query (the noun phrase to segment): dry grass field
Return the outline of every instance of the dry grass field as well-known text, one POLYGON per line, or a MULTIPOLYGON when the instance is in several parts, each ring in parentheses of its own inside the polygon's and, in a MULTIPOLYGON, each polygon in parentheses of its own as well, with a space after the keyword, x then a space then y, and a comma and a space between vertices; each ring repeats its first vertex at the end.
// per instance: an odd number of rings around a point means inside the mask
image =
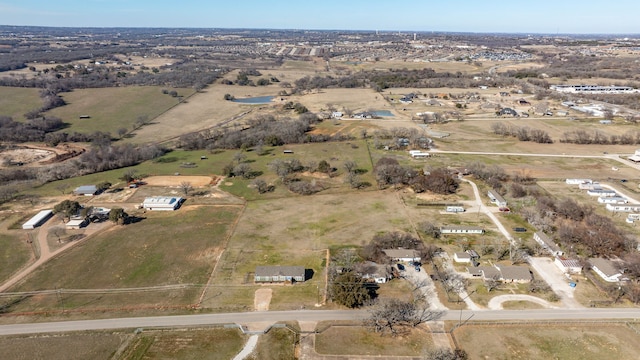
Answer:
POLYGON ((224 95, 228 93, 237 98, 277 95, 281 88, 274 86, 247 87, 230 85, 212 84, 200 92, 195 94, 181 104, 153 119, 153 123, 135 131, 135 136, 126 140, 135 143, 141 143, 162 141, 176 138, 183 134, 213 127, 233 118, 244 112, 272 106, 273 105, 246 105, 224 100, 224 95))
POLYGON ((323 355, 348 355, 379 356, 418 356, 426 353, 434 348, 434 346, 431 334, 420 329, 414 329, 408 333, 398 337, 386 336, 382 336, 364 327, 358 326, 333 326, 316 335, 315 346, 316 352, 323 355))
POLYGON ((469 359, 544 359, 589 360, 612 359, 628 360, 637 359, 637 355, 640 350, 637 333, 626 326, 613 324, 589 325, 582 324, 570 325, 557 324, 555 325, 472 326, 464 326, 455 330, 454 335, 460 347, 469 353, 469 359))
POLYGON ((243 347, 246 338, 238 329, 194 329, 183 331, 145 331, 135 336, 124 352, 119 356, 117 360, 154 359, 172 359, 176 360, 199 359, 224 360, 232 359, 243 347))
MULTIPOLYGON (((185 206, 174 212, 147 212, 141 222, 118 227, 97 236, 50 261, 29 276, 12 290, 19 291, 60 288, 73 289, 119 288, 153 286, 176 284, 206 284, 229 230, 229 226, 238 216, 239 207, 185 206)), ((11 311, 29 311, 58 308, 68 309, 88 309, 104 307, 138 306, 155 305, 159 306, 186 305, 196 302, 200 288, 196 287, 169 291, 159 291, 131 294, 84 294, 56 296, 39 296, 26 299, 12 307, 11 311)))
POLYGON ((14 231, 9 232, 3 225, 2 233, 0 236, 0 283, 2 283, 18 270, 29 263, 31 259, 32 251, 30 246, 26 241, 28 238, 26 234, 20 235, 14 231))
POLYGON ((93 333, 70 333, 46 335, 40 335, 10 336, 0 337, 0 345, 3 359, 20 360, 42 359, 53 360, 83 360, 87 359, 102 360, 108 360, 112 359, 118 348, 126 339, 129 335, 121 334, 112 332, 106 333, 97 332, 93 333))

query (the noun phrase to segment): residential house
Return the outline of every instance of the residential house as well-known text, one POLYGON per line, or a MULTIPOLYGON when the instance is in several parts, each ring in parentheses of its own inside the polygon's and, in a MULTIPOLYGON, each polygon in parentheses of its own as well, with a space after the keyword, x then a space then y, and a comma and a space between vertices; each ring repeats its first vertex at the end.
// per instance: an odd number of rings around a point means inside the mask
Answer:
POLYGON ((445 211, 451 213, 460 213, 465 212, 465 208, 462 206, 446 206, 445 211))
POLYGON ((625 198, 620 196, 615 196, 613 197, 599 197, 598 200, 599 203, 608 204, 625 204, 629 201, 625 198))
POLYGON ((303 282, 306 280, 305 275, 305 268, 302 266, 257 266, 255 272, 254 281, 257 283, 272 283, 276 282, 281 283, 286 283, 303 282))
POLYGON ((342 112, 334 111, 333 113, 332 111, 331 118, 337 119, 342 118, 343 114, 342 112))
POLYGON ((559 257, 555 257, 554 263, 563 273, 570 274, 580 274, 582 270, 582 267, 579 261, 574 259, 566 259, 559 257))
POLYGON ((635 151, 634 155, 628 157, 628 161, 629 160, 633 162, 640 162, 640 150, 635 150, 635 151))
POLYGON ((484 233, 484 229, 480 228, 481 227, 470 226, 462 226, 453 225, 449 226, 442 226, 440 229, 440 233, 443 234, 482 234, 484 233))
POLYGON ((616 191, 607 189, 589 189, 591 190, 587 190, 587 194, 591 196, 606 197, 613 197, 617 196, 617 195, 616 191))
POLYGON ((492 203, 499 207, 506 207, 507 205, 507 201, 498 193, 494 190, 492 189, 488 191, 488 196, 490 199, 492 203))
POLYGON ((420 262, 421 260, 420 254, 417 250, 413 249, 405 249, 400 248, 396 249, 383 249, 382 251, 389 257, 394 261, 411 262, 420 262))
POLYGON ((466 252, 456 252, 453 257, 454 261, 458 263, 471 263, 471 255, 466 252))
POLYGON ((590 258, 589 262, 593 271, 599 275, 602 279, 608 282, 616 282, 620 281, 622 276, 622 272, 618 269, 612 261, 602 258, 590 258))
POLYGON ((495 267, 499 270, 500 274, 499 280, 504 282, 527 283, 534 279, 530 270, 527 266, 523 266, 505 265, 496 264, 495 267))
POLYGON ((518 112, 511 108, 504 108, 500 110, 499 110, 498 114, 501 116, 506 116, 504 115, 511 116, 518 116, 518 112))
POLYGON ((552 255, 557 257, 558 256, 562 256, 564 253, 556 243, 549 238, 546 234, 541 231, 537 231, 539 232, 534 233, 533 239, 539 244, 540 244, 543 249, 548 252, 552 255))
POLYGON ((358 272, 361 276, 365 280, 374 282, 379 284, 388 282, 392 277, 391 272, 388 266, 378 264, 374 262, 368 261, 358 267, 358 272))
POLYGON ((486 280, 489 279, 500 279, 500 271, 496 267, 492 266, 478 266, 471 268, 466 268, 469 274, 474 277, 479 277, 486 280))

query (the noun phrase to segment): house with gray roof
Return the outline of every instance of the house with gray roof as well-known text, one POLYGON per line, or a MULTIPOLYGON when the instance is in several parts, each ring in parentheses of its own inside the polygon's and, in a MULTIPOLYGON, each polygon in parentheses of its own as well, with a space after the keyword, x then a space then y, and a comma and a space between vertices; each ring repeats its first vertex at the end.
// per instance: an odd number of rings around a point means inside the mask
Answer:
POLYGON ((534 233, 533 239, 546 251, 550 253, 551 255, 556 256, 562 256, 564 253, 557 244, 544 233, 541 231, 537 231, 539 232, 534 233))
POLYGON ((383 249, 382 251, 389 257, 394 261, 413 262, 420 262, 421 259, 420 254, 417 250, 413 249, 383 249))
POLYGON ((257 283, 286 283, 303 282, 306 280, 305 275, 305 268, 302 266, 257 266, 255 272, 254 281, 257 283))
POLYGON ((592 270, 600 276, 604 280, 608 282, 616 282, 621 281, 622 273, 611 260, 606 259, 602 258, 592 258, 588 260, 591 265, 592 270))

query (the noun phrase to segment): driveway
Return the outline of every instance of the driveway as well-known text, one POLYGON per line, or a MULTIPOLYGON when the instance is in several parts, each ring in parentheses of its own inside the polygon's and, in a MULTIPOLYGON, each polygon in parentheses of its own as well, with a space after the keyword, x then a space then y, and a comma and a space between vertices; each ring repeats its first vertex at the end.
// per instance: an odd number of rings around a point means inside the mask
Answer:
POLYGON ((550 258, 544 257, 531 257, 527 260, 536 271, 551 287, 556 294, 561 297, 562 304, 568 308, 584 308, 574 297, 575 288, 570 287, 568 278, 564 274, 553 262, 550 258))
POLYGON ((415 287, 419 287, 424 296, 428 299, 432 310, 448 310, 439 300, 435 286, 432 280, 423 267, 418 273, 413 266, 405 265, 405 269, 402 273, 407 281, 408 281, 415 287))

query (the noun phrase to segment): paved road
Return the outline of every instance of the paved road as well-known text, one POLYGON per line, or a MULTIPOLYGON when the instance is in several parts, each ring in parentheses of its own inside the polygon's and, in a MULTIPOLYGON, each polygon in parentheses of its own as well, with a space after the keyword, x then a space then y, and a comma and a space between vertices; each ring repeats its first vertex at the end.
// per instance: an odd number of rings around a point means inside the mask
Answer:
MULTIPOLYGON (((281 321, 317 321, 340 320, 359 320, 367 317, 369 312, 361 310, 300 310, 296 311, 283 311, 192 315, 107 319, 4 325, 0 325, 0 336, 9 335, 37 333, 55 333, 59 332, 116 329, 162 327, 180 327, 235 323, 244 324, 259 322, 275 323, 281 321)), ((486 310, 478 311, 464 310, 447 312, 441 320, 452 320, 467 319, 489 321, 510 321, 583 320, 624 319, 640 319, 640 309, 633 308, 593 309, 546 309, 524 310, 486 310)))

